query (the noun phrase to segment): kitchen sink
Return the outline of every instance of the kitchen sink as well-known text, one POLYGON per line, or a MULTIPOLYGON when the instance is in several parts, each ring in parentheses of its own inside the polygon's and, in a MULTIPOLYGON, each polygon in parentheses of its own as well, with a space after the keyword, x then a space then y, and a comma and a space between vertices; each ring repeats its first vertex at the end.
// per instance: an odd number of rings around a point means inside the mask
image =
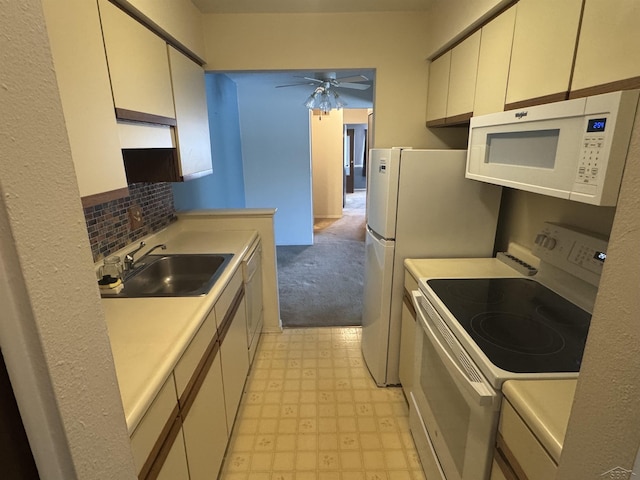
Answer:
POLYGON ((220 276, 234 254, 170 254, 168 255, 149 255, 144 258, 145 263, 134 270, 130 275, 125 277, 123 290, 116 294, 102 293, 106 297, 122 297, 126 298, 139 297, 168 297, 199 296, 207 294, 220 276))

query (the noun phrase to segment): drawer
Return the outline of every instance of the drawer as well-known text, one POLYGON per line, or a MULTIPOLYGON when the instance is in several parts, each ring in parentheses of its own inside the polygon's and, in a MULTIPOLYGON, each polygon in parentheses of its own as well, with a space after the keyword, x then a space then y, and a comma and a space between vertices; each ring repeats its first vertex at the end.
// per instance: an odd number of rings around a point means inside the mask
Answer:
POLYGON ((137 427, 131 435, 131 444, 137 473, 140 473, 147 460, 154 450, 153 458, 157 454, 157 450, 166 436, 178 413, 176 394, 173 375, 170 375, 159 392, 137 427), (156 445, 160 438, 160 442, 157 447, 156 445))
POLYGON ((215 312, 213 307, 177 364, 174 371, 177 393, 182 407, 185 397, 185 392, 190 389, 200 369, 199 365, 205 360, 205 356, 217 336, 217 329, 215 312))
POLYGON ((213 308, 215 309, 217 327, 220 328, 221 324, 223 321, 227 312, 233 301, 236 294, 243 283, 241 270, 239 268, 231 279, 213 308))
POLYGON ((417 281, 410 272, 406 269, 405 268, 404 281, 404 287, 409 293, 415 290, 419 289, 418 283, 417 281))
POLYGON ((515 472, 521 471, 528 480, 546 480, 555 478, 557 466, 551 457, 530 430, 509 402, 505 399, 502 404, 498 440, 498 447, 515 472))

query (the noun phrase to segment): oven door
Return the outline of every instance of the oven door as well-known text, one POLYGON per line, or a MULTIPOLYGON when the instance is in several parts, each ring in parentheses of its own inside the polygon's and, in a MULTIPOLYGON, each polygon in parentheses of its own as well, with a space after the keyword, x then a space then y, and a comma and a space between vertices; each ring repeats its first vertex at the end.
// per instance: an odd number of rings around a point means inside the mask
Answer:
POLYGON ((419 291, 413 291, 413 300, 417 314, 416 337, 416 351, 412 408, 417 410, 413 416, 412 432, 414 436, 426 435, 428 438, 415 442, 432 446, 432 448, 421 448, 419 452, 423 464, 438 464, 447 480, 483 480, 489 477, 490 463, 497 427, 502 392, 494 390, 475 365, 430 303, 419 291), (417 428, 415 419, 421 419, 422 428, 417 428))

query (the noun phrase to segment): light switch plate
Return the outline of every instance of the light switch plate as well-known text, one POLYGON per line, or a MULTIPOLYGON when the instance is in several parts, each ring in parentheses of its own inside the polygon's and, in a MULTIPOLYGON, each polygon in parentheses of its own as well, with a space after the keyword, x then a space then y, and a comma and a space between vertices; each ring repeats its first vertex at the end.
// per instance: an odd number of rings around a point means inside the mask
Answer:
POLYGON ((128 209, 129 217, 129 221, 131 230, 135 230, 143 226, 144 224, 141 207, 138 205, 133 205, 128 209))

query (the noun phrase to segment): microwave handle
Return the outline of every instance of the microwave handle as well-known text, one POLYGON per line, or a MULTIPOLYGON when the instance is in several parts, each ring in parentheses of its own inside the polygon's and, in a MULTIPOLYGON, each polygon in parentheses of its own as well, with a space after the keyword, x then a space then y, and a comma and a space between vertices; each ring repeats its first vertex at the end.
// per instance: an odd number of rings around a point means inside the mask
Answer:
MULTIPOLYGON (((476 372, 478 376, 478 381, 473 381, 460 365, 461 362, 456 359, 444 344, 440 340, 433 330, 430 324, 426 321, 424 309, 417 298, 423 295, 418 291, 413 291, 412 294, 414 306, 417 313, 421 318, 419 322, 445 366, 454 378, 456 384, 461 385, 473 398, 476 403, 481 406, 485 406, 493 404, 497 396, 494 390, 482 376, 480 372, 476 372)), ((464 351, 459 351, 457 355, 465 356, 469 364, 474 363, 464 351)))

